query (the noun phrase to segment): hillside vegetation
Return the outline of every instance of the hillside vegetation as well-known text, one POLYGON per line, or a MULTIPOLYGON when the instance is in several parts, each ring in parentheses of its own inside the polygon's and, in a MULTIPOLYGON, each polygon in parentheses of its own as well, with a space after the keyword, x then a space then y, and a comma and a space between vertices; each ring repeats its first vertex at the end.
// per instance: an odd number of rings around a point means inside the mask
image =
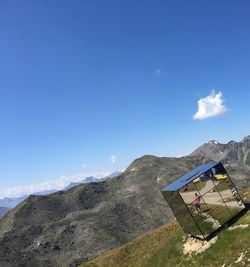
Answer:
POLYGON ((146 234, 123 246, 113 250, 87 263, 80 265, 80 267, 169 267, 178 266, 182 267, 193 266, 201 267, 216 266, 224 267, 235 266, 250 266, 250 213, 248 212, 230 229, 225 230, 220 233, 216 242, 203 252, 197 254, 193 253, 184 255, 183 250, 184 245, 187 241, 188 237, 183 232, 178 223, 174 221, 155 230, 151 231, 146 234))

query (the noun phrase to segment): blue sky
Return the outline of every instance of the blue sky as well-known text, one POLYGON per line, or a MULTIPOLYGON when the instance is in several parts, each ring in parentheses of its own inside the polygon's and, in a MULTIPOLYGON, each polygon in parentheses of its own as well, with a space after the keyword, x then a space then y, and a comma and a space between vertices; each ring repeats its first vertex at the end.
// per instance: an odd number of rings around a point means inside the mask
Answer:
POLYGON ((1 122, 0 141, 0 193, 15 186, 37 185, 47 181, 55 181, 54 185, 59 177, 65 177, 69 180, 78 175, 93 174, 101 176, 109 172, 126 168, 134 159, 145 154, 173 156, 189 153, 198 146, 210 139, 216 139, 221 142, 227 142, 233 139, 238 141, 250 133, 249 115, 250 85, 249 67, 250 69, 249 1, 142 1, 97 0, 75 1, 6 1, 0 2, 0 118, 1 122), (209 96, 213 89, 217 95, 221 91, 224 106, 227 110, 223 116, 215 116, 200 120, 194 120, 193 115, 198 111, 197 100, 209 96))

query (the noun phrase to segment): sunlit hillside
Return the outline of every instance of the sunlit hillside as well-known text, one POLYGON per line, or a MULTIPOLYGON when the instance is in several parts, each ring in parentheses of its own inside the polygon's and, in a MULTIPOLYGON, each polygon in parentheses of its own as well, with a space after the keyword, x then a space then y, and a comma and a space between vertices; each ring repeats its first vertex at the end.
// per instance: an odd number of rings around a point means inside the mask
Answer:
MULTIPOLYGON (((184 245, 188 252, 187 245, 190 240, 188 236, 184 234, 178 223, 175 221, 150 232, 119 248, 112 250, 105 254, 87 263, 81 265, 81 267, 157 267, 190 266, 195 266, 199 267, 204 266, 218 266, 222 267, 237 266, 250 266, 250 213, 248 212, 236 223, 228 229, 221 232, 218 237, 210 241, 212 244, 201 244, 201 249, 198 250, 198 253, 192 252, 185 254, 184 245)), ((195 245, 199 246, 199 240, 195 245)))

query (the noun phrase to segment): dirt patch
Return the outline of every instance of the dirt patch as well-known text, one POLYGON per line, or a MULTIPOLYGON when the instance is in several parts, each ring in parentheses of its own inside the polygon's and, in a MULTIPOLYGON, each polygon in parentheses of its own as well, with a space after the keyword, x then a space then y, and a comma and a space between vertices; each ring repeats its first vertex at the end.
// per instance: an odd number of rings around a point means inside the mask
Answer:
POLYGON ((186 255, 188 254, 189 255, 193 253, 197 254, 200 253, 204 252, 207 249, 213 244, 217 241, 218 237, 217 236, 212 239, 208 241, 203 240, 199 240, 199 239, 193 237, 189 237, 185 243, 184 242, 183 250, 183 254, 186 255))
POLYGON ((248 224, 243 224, 239 225, 236 225, 228 228, 229 232, 230 231, 237 229, 244 229, 248 227, 250 225, 248 224))
POLYGON ((242 252, 239 256, 237 260, 236 259, 235 263, 243 262, 242 261, 244 257, 244 253, 242 252))

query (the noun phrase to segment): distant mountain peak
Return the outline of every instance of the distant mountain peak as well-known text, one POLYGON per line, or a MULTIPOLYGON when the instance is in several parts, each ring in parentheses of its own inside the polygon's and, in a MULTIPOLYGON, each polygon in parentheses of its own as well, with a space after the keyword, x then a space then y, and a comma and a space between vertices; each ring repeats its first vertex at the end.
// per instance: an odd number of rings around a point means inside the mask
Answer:
POLYGON ((245 137, 244 137, 242 141, 242 142, 249 141, 250 141, 250 135, 249 135, 245 137))
POLYGON ((208 144, 217 144, 215 145, 220 144, 218 141, 214 140, 210 140, 209 139, 208 144))
POLYGON ((3 216, 4 218, 4 215, 8 212, 9 208, 5 207, 0 207, 0 220, 3 216))
POLYGON ((215 140, 211 140, 207 143, 204 144, 191 153, 191 156, 197 156, 197 155, 214 160, 215 161, 222 161, 223 163, 231 165, 237 167, 243 167, 249 169, 250 169, 250 135, 247 135, 242 141, 238 142, 232 140, 225 144, 219 143, 219 142, 215 140))
POLYGON ((85 179, 81 182, 86 183, 98 182, 99 180, 99 179, 92 176, 91 176, 84 178, 85 179))

